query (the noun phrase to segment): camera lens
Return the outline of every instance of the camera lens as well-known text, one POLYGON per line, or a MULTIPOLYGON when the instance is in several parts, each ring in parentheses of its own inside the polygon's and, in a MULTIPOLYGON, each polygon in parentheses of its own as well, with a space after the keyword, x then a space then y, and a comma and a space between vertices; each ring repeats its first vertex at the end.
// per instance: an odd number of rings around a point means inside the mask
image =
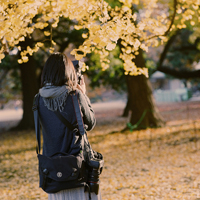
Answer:
POLYGON ((100 180, 99 182, 100 169, 92 168, 91 169, 89 172, 88 180, 88 184, 90 188, 90 192, 93 192, 97 195, 99 191, 99 184, 100 180))
POLYGON ((102 154, 99 153, 92 150, 91 149, 90 156, 87 163, 88 165, 88 180, 87 182, 89 186, 90 190, 90 192, 94 192, 97 196, 99 191, 99 186, 100 182, 99 177, 103 169, 104 162, 102 154))

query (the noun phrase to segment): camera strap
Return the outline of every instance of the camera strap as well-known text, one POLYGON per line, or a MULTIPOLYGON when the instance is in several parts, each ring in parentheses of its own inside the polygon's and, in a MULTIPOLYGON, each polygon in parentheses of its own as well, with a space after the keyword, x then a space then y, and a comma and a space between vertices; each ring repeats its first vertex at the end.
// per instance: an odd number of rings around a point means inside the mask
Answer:
POLYGON ((85 133, 85 131, 82 117, 79 104, 77 91, 71 93, 73 102, 73 104, 75 112, 78 125, 78 128, 81 135, 84 135, 85 133))

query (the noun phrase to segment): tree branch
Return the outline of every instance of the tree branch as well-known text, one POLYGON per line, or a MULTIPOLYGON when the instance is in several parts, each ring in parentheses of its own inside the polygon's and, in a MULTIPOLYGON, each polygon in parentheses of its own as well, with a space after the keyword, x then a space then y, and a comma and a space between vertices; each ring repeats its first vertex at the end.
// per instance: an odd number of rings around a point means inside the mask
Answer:
POLYGON ((162 72, 175 77, 181 79, 197 78, 200 78, 200 70, 191 70, 185 69, 179 70, 165 66, 161 66, 156 70, 162 72))
POLYGON ((163 63, 166 57, 167 53, 168 52, 170 47, 173 43, 177 35, 179 34, 180 30, 177 30, 174 35, 169 39, 165 46, 158 62, 156 71, 159 71, 175 77, 181 79, 198 78, 200 78, 200 70, 189 70, 185 68, 186 69, 177 69, 166 66, 163 66, 163 63))
POLYGON ((157 35, 151 36, 145 40, 147 40, 152 39, 156 37, 163 36, 167 36, 168 32, 169 33, 172 26, 174 22, 177 8, 176 9, 177 5, 177 0, 174 0, 174 4, 173 8, 174 6, 174 11, 172 17, 171 22, 167 30, 168 31, 164 31, 166 32, 162 35, 157 35))
POLYGON ((199 51, 195 45, 191 46, 185 46, 177 47, 172 49, 171 52, 178 52, 176 51, 180 52, 184 52, 189 50, 192 51, 199 51))
POLYGON ((59 50, 60 52, 64 52, 64 51, 68 46, 70 42, 68 41, 64 42, 61 43, 63 44, 59 44, 60 48, 59 50))
POLYGON ((178 34, 179 34, 180 30, 176 31, 174 35, 173 34, 167 42, 164 48, 162 54, 161 52, 160 58, 158 62, 157 67, 158 69, 161 65, 162 66, 163 63, 165 58, 166 58, 167 52, 168 52, 170 47, 178 34))
POLYGON ((174 22, 177 8, 176 9, 177 5, 177 0, 174 0, 174 13, 173 13, 170 25, 168 28, 169 29, 165 32, 164 36, 165 36, 169 33, 172 26, 174 22))

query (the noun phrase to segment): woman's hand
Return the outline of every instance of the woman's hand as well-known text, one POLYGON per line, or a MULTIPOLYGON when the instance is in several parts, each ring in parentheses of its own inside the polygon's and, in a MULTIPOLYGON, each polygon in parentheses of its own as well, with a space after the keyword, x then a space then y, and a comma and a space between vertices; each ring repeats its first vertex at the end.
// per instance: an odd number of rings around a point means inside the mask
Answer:
POLYGON ((83 75, 80 81, 80 84, 77 84, 77 89, 79 89, 84 95, 86 92, 86 86, 84 80, 84 78, 83 75))

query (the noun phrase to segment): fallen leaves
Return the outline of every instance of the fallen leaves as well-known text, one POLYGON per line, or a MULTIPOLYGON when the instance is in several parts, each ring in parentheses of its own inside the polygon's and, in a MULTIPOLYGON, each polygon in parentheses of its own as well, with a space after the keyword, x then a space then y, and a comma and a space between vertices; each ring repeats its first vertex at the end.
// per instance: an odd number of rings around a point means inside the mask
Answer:
MULTIPOLYGON (((200 166, 199 161, 200 152, 193 150, 194 146, 189 143, 183 144, 180 146, 169 146, 163 141, 157 146, 155 141, 150 150, 148 144, 145 140, 137 142, 132 140, 132 144, 125 145, 123 144, 114 145, 108 144, 106 148, 105 144, 102 149, 105 157, 105 167, 104 172, 101 178, 102 180, 102 192, 105 199, 179 199, 193 199, 197 197, 199 188, 198 184, 200 181, 199 168, 200 166), (118 197, 112 196, 116 193, 118 197), (194 193, 196 196, 192 197, 194 193)), ((124 137, 120 135, 114 135, 110 139, 114 140, 114 137, 124 137)), ((132 135, 128 135, 130 141, 132 135)))
MULTIPOLYGON (((199 106, 192 103, 190 113, 191 119, 183 116, 187 116, 186 109, 177 115, 175 111, 184 108, 185 104, 171 107, 171 111, 167 105, 166 108, 158 106, 162 113, 168 121, 166 127, 130 132, 127 131, 122 133, 119 130, 123 128, 126 123, 127 119, 118 117, 121 111, 116 109, 115 112, 110 112, 102 119, 106 112, 102 110, 101 113, 97 113, 97 126, 93 131, 88 133, 89 139, 94 150, 101 152, 104 156, 105 164, 101 178, 101 191, 103 200, 169 200, 176 199, 195 200, 200 198, 200 127, 199 106), (172 110, 176 122, 172 121, 172 110), (111 134, 111 131, 119 131, 111 134)), ((9 200, 47 199, 47 194, 40 189, 38 182, 37 159, 35 151, 35 135, 33 131, 28 133, 24 132, 7 132, 0 136, 0 199, 9 200)))

